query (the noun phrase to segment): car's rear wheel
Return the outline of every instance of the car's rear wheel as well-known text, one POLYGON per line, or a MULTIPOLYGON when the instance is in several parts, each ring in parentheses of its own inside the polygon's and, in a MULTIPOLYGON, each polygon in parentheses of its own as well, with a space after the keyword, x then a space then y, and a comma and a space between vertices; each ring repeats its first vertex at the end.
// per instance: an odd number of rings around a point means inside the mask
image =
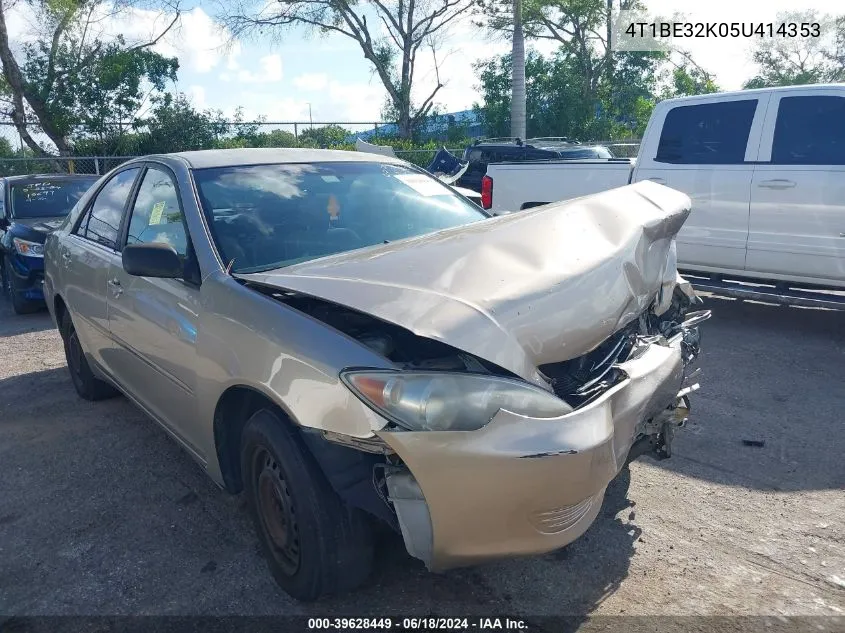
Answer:
POLYGON ((69 313, 65 312, 62 318, 61 331, 67 363, 74 387, 80 397, 87 400, 94 401, 101 400, 118 395, 117 390, 109 384, 95 377, 89 366, 69 313))
POLYGON ((313 601, 323 596, 351 590, 362 584, 371 572, 373 554, 373 540, 371 528, 364 513, 345 504, 334 491, 293 428, 282 420, 277 413, 269 409, 261 409, 249 419, 243 431, 241 447, 241 465, 245 492, 264 556, 276 581, 286 593, 301 601, 313 601))
POLYGON ((37 311, 42 307, 39 303, 26 300, 21 297, 16 284, 15 277, 11 270, 11 264, 6 256, 3 262, 2 268, 2 278, 3 290, 12 305, 13 309, 16 314, 29 314, 37 311))

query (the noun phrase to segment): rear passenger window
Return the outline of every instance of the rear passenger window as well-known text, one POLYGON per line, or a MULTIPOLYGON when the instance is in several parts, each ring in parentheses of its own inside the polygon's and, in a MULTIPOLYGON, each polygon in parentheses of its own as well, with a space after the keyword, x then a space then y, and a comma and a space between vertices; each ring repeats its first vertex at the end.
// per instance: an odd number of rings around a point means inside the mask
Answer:
POLYGON ((126 201, 140 168, 130 168, 116 174, 99 192, 76 231, 80 236, 116 250, 118 235, 126 201))
POLYGON ((774 135, 771 160, 772 164, 799 165, 845 165, 845 98, 834 96, 803 96, 799 97, 785 97, 780 100, 774 135))
POLYGON ((187 256, 187 236, 182 212, 175 185, 168 173, 150 167, 145 174, 138 191, 131 215, 126 244, 147 243, 163 243, 171 245, 180 256, 187 256))
POLYGON ((757 99, 748 99, 679 107, 673 108, 666 116, 655 160, 659 162, 677 164, 743 164, 750 130, 757 104, 757 99))

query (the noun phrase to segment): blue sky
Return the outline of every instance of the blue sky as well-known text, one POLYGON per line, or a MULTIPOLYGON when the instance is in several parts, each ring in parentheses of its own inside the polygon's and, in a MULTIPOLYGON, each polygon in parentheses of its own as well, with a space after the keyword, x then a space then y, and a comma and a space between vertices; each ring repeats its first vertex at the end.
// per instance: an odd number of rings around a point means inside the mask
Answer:
MULTIPOLYGON (((178 56, 180 63, 178 90, 190 95, 197 108, 217 108, 231 115, 239 105, 247 118, 264 116, 271 120, 308 120, 308 102, 315 121, 378 121, 386 93, 356 43, 342 36, 308 36, 301 30, 284 31, 273 41, 253 39, 231 43, 229 34, 219 29, 213 18, 219 1, 187 3, 183 0, 183 13, 179 28, 168 34, 155 48, 163 54, 178 56)), ((437 46, 441 78, 446 84, 436 100, 447 112, 466 109, 478 100, 476 75, 472 63, 509 50, 508 42, 491 39, 466 20, 456 23, 437 46)), ((709 0, 705 8, 688 0, 646 0, 651 11, 665 15, 682 10, 689 18, 727 21, 746 20, 762 21, 773 20, 777 12, 794 8, 792 0, 768 0, 766 4, 740 5, 733 0, 709 0)), ((724 89, 737 89, 753 72, 746 40, 701 40, 687 46, 697 61, 716 75, 717 81, 724 89)), ((104 36, 123 33, 129 41, 138 41, 158 32, 172 17, 134 8, 100 22, 104 36)), ((23 43, 38 29, 26 13, 26 3, 19 2, 7 19, 12 42, 23 43)), ((429 92, 435 83, 431 53, 421 51, 415 94, 420 98, 429 92)), ((836 12, 840 0, 811 0, 810 6, 824 12, 836 12)), ((545 53, 553 49, 550 43, 536 45, 545 53)))
MULTIPOLYGON (((247 118, 263 115, 269 120, 308 120, 310 103, 314 121, 379 121, 386 94, 354 40, 336 35, 327 37, 308 33, 300 29, 283 31, 272 41, 253 38, 232 44, 228 35, 215 26, 212 17, 217 6, 210 3, 196 3, 182 17, 180 29, 157 48, 163 53, 180 57, 178 89, 191 96, 196 106, 218 108, 229 114, 241 106, 247 118)), ((437 48, 438 65, 445 85, 438 94, 437 102, 449 111, 470 108, 477 99, 477 81, 471 65, 480 58, 509 50, 506 41, 494 41, 467 22, 455 26, 437 48)), ((425 96, 433 89, 436 79, 431 52, 421 51, 416 78, 418 95, 425 96)), ((151 26, 167 22, 161 19, 150 22, 152 16, 137 12, 130 27, 135 38, 150 31, 151 26)))

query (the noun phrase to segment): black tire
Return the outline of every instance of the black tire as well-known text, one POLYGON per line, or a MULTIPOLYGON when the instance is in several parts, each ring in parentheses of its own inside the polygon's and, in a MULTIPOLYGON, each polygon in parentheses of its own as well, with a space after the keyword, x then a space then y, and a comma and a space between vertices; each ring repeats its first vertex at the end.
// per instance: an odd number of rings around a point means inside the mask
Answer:
POLYGON ((67 364, 74 388, 81 398, 91 401, 97 401, 117 396, 118 392, 113 386, 95 377, 91 370, 74 327, 69 313, 65 312, 62 318, 60 331, 62 335, 67 364))
POLYGON ((3 290, 12 305, 13 309, 16 314, 28 314, 36 312, 40 310, 43 306, 38 302, 28 301, 21 298, 17 290, 14 274, 11 271, 11 265, 7 257, 3 260, 2 275, 3 290))
POLYGON ((241 465, 245 492, 263 554, 276 581, 287 594, 300 601, 313 601, 324 596, 346 592, 360 586, 368 577, 372 568, 374 544, 370 523, 362 511, 346 506, 334 491, 292 426, 283 421, 276 412, 263 408, 248 420, 243 431, 241 445, 241 465))

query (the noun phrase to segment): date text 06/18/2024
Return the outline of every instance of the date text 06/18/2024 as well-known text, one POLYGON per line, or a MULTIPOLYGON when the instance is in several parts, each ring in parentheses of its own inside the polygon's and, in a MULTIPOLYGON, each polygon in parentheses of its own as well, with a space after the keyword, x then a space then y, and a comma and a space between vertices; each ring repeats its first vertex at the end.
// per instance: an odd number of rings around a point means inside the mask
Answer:
POLYGON ((528 630, 528 626, 523 620, 515 618, 484 617, 462 618, 427 617, 382 618, 352 617, 348 618, 308 618, 308 630, 362 630, 427 631, 503 630, 522 631, 528 630))

